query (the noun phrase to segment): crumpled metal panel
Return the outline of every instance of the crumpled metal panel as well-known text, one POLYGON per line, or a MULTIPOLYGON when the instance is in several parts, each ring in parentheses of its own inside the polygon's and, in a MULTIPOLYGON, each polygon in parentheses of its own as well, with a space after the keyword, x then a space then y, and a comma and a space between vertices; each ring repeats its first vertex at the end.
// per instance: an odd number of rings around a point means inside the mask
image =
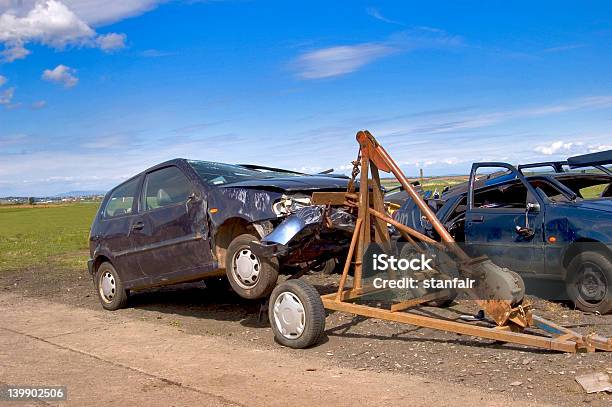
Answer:
POLYGON ((316 224, 320 224, 323 218, 323 209, 318 206, 310 206, 298 210, 293 214, 288 217, 269 234, 262 239, 262 243, 267 244, 275 243, 285 245, 300 232, 310 225, 316 224))

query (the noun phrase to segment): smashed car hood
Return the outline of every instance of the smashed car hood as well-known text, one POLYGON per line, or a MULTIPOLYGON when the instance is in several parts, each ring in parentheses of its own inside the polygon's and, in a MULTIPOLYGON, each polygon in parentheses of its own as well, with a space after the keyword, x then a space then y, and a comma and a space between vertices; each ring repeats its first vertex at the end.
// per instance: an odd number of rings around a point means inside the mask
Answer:
POLYGON ((280 189, 286 191, 293 191, 316 190, 328 189, 332 190, 341 189, 347 189, 348 179, 320 176, 296 176, 294 177, 280 177, 257 179, 247 180, 223 185, 222 188, 243 188, 280 189))

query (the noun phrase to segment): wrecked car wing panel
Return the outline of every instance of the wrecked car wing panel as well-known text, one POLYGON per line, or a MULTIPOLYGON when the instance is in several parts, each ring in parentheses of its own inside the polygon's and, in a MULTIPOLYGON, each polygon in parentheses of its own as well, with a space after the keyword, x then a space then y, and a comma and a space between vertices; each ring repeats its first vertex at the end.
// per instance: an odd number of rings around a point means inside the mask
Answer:
POLYGON ((347 212, 343 209, 334 207, 328 208, 322 205, 312 205, 297 210, 285 219, 268 234, 262 238, 260 242, 252 242, 251 247, 254 252, 262 255, 271 256, 286 255, 285 260, 288 264, 294 264, 313 261, 321 261, 334 256, 346 249, 350 240, 350 235, 355 229, 355 216, 347 212))
POLYGON ((317 206, 311 206, 300 209, 288 217, 277 227, 269 234, 262 239, 262 243, 269 244, 273 243, 285 245, 299 233, 309 225, 322 222, 323 210, 317 206))
POLYGON ((211 213, 210 219, 215 226, 218 226, 226 220, 230 218, 241 218, 250 223, 262 220, 272 219, 276 219, 277 215, 273 211, 272 207, 273 203, 281 197, 281 193, 270 191, 262 191, 254 189, 244 188, 220 188, 211 190, 208 197, 209 201, 209 208, 214 209, 211 213))

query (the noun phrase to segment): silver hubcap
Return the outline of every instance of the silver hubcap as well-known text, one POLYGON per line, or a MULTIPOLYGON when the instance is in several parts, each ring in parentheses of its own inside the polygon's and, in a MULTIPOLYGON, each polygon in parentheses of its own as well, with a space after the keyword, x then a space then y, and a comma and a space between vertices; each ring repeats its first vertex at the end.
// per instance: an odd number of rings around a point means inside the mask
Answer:
POLYGON ((114 277, 109 271, 105 271, 102 275, 100 279, 99 289, 102 299, 106 302, 111 302, 115 296, 116 292, 116 282, 114 277))
POLYGON ((236 278, 237 283, 243 288, 248 289, 256 285, 259 275, 261 269, 261 265, 258 257, 253 254, 249 248, 243 248, 236 252, 233 263, 233 273, 236 278))
POLYGON ((277 328, 284 337, 288 339, 296 339, 300 337, 304 330, 305 324, 305 313, 303 305, 297 296, 290 292, 284 292, 279 295, 275 301, 273 311, 274 322, 275 322, 277 328))
POLYGON ((606 297, 607 291, 607 284, 604 276, 602 272, 598 267, 588 264, 584 266, 583 271, 579 285, 579 290, 583 299, 590 303, 599 303, 606 297))

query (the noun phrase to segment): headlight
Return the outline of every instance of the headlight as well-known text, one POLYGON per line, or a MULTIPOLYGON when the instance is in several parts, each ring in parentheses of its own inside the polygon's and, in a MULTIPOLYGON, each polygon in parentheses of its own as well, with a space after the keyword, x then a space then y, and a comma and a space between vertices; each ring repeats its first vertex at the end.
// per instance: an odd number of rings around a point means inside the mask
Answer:
POLYGON ((274 213, 278 216, 286 216, 299 209, 311 205, 311 197, 307 195, 301 194, 296 194, 292 195, 284 195, 276 202, 272 206, 274 213))

